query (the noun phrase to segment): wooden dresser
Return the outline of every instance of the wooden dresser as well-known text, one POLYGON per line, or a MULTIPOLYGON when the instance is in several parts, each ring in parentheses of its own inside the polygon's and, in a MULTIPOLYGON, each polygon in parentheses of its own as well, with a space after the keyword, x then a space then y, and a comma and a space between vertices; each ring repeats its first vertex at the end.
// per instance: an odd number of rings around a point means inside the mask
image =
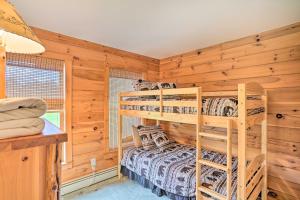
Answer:
POLYGON ((58 129, 53 125, 47 122, 45 128, 41 134, 32 136, 13 138, 0 140, 0 200, 54 200, 59 198, 61 163, 61 155, 62 147, 61 143, 67 141, 67 134, 58 129))

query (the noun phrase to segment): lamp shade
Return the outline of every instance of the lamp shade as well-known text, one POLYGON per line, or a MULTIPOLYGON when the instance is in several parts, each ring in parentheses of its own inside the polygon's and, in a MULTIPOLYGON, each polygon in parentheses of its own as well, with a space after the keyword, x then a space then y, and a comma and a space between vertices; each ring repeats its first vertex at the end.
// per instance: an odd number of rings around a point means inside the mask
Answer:
POLYGON ((6 52, 19 53, 30 54, 41 53, 45 51, 44 47, 28 25, 24 21, 14 8, 14 6, 9 3, 5 0, 0 0, 0 46, 3 46, 6 52))

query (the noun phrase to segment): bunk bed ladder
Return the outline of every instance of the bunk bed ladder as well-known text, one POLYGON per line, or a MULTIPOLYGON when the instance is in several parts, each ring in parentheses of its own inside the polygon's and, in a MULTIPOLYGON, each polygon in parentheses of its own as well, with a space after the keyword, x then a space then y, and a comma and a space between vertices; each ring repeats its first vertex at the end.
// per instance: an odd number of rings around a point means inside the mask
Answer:
MULTIPOLYGON (((202 159, 201 155, 200 153, 197 157, 198 163, 198 168, 197 170, 201 172, 201 165, 205 165, 211 167, 225 171, 227 174, 227 195, 225 196, 213 190, 203 186, 200 185, 202 184, 198 184, 198 191, 204 193, 220 200, 231 200, 232 169, 232 120, 228 118, 227 123, 227 130, 226 135, 222 135, 206 132, 199 132, 198 135, 197 145, 198 150, 199 152, 199 148, 201 152, 201 137, 205 137, 215 139, 221 140, 225 140, 227 144, 227 161, 226 166, 221 164, 202 159)), ((203 199, 201 194, 199 195, 198 193, 197 200, 202 199, 203 199)))

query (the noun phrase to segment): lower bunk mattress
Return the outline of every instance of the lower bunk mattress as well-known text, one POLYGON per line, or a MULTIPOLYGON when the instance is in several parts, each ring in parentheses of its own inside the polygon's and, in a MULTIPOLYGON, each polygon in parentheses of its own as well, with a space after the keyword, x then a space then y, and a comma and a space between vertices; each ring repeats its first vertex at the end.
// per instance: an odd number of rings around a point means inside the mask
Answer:
MULTIPOLYGON (((162 152, 157 148, 150 150, 145 150, 142 148, 131 147, 124 150, 124 154, 121 163, 121 171, 123 175, 127 176, 131 179, 137 181, 145 187, 149 188, 159 196, 166 195, 171 199, 182 200, 195 200, 196 178, 196 149, 190 146, 174 143, 172 143, 166 148, 162 152)), ((226 180, 227 176, 225 172, 221 170, 202 165, 201 182, 202 185, 218 192, 226 196, 226 180)), ((202 150, 203 159, 226 165, 226 155, 210 151, 202 150)), ((232 160, 232 199, 236 200, 237 174, 237 159, 235 156, 232 160)))

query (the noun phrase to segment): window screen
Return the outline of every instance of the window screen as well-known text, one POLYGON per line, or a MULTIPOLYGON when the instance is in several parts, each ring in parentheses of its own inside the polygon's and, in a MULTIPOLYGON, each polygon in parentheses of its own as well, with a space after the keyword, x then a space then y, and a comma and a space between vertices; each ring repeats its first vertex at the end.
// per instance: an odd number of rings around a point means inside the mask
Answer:
MULTIPOLYGON (((118 94, 121 92, 129 91, 133 91, 134 90, 132 82, 136 80, 142 78, 142 75, 137 73, 128 72, 126 71, 114 69, 110 71, 109 86, 109 147, 112 148, 116 148, 118 144, 118 94)), ((124 138, 131 136, 132 132, 132 125, 138 126, 141 122, 140 118, 123 116, 123 128, 122 133, 124 138)))
POLYGON ((43 98, 47 102, 49 110, 62 110, 64 107, 64 61, 60 60, 46 58, 38 56, 18 54, 12 54, 7 54, 6 77, 6 93, 7 97, 36 97, 43 98))

